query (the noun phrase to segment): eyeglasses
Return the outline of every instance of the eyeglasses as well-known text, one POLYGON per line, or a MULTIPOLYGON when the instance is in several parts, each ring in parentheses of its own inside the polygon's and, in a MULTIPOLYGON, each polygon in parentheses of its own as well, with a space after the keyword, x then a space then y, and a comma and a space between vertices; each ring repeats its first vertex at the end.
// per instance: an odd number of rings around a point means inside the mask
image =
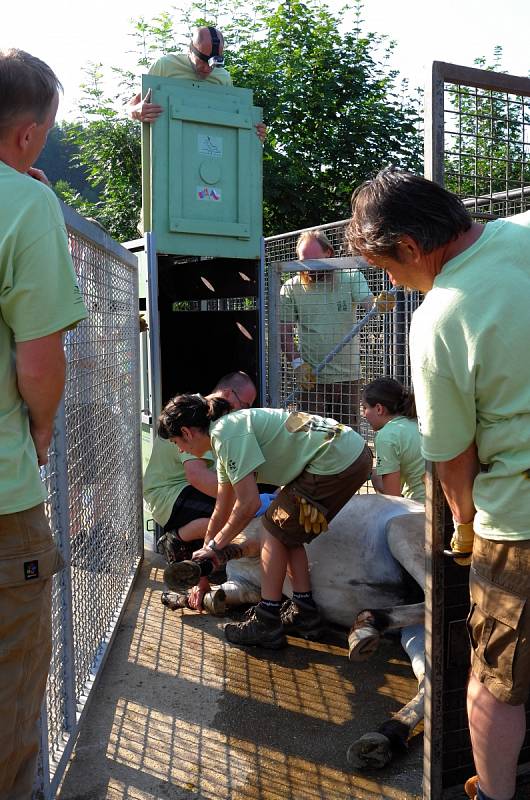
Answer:
POLYGON ((242 401, 242 400, 236 391, 232 388, 231 387, 231 391, 236 398, 238 402, 242 409, 247 409, 251 408, 251 404, 242 401))

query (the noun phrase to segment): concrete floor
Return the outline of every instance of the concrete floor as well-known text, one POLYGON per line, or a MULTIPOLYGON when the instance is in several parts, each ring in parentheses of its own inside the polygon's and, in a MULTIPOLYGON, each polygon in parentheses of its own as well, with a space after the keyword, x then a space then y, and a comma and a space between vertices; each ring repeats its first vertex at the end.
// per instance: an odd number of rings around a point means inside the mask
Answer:
POLYGON ((421 796, 422 762, 422 734, 415 735, 408 753, 379 773, 352 774, 344 757, 349 744, 363 733, 374 728, 415 694, 415 682, 409 665, 397 641, 385 640, 373 661, 359 665, 349 664, 344 637, 332 634, 326 643, 309 643, 292 638, 284 651, 244 650, 229 646, 223 638, 224 621, 186 611, 170 612, 161 605, 162 563, 158 555, 149 552, 89 709, 57 800, 198 800, 375 800, 379 798, 418 800, 421 796))

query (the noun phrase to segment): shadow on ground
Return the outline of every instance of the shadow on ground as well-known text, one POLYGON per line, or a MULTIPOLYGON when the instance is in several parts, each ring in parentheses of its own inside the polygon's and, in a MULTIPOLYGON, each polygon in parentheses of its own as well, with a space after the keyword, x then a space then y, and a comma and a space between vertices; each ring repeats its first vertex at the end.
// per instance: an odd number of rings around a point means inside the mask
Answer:
POLYGON ((171 612, 161 605, 162 570, 158 555, 148 554, 94 696, 57 799, 62 800, 192 800, 374 800, 380 798, 417 800, 421 795, 422 765, 422 733, 413 738, 409 752, 381 771, 354 775, 346 762, 346 748, 362 734, 375 728, 415 694, 415 679, 398 641, 385 640, 373 661, 358 665, 348 663, 344 637, 336 633, 320 644, 290 639, 290 647, 278 652, 236 649, 225 642, 222 630, 225 621, 185 611, 171 612))

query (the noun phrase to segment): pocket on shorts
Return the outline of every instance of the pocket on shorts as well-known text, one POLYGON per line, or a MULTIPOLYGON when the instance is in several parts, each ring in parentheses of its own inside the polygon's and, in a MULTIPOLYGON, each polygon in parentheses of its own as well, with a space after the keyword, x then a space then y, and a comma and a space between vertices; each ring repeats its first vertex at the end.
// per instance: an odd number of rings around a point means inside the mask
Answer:
POLYGON ((518 630, 526 599, 510 592, 491 582, 471 568, 470 575, 470 589, 472 601, 471 609, 467 619, 467 628, 471 645, 475 655, 486 667, 488 672, 503 684, 509 686, 513 685, 513 671, 514 659, 518 641, 518 630))

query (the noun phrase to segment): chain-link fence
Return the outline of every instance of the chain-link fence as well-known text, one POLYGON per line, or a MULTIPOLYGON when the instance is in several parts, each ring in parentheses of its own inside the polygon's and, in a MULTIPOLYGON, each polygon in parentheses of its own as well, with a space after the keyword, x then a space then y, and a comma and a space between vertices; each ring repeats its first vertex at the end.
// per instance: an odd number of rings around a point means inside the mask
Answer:
POLYGON ((419 303, 418 293, 397 291, 395 309, 385 314, 374 314, 352 339, 319 372, 315 387, 308 391, 299 387, 292 365, 293 355, 316 367, 340 343, 356 323, 364 319, 378 293, 392 288, 385 271, 371 267, 360 259, 344 259, 348 252, 345 236, 348 220, 308 229, 325 233, 334 250, 334 258, 341 259, 324 271, 301 271, 297 261, 296 246, 301 230, 265 239, 266 275, 265 326, 266 340, 267 404, 280 407, 300 408, 329 416, 356 428, 370 441, 373 435, 359 411, 359 394, 365 384, 380 376, 391 376, 410 386, 410 369, 408 353, 408 333, 412 313, 419 303))
POLYGON ((57 418, 56 430, 44 476, 48 487, 47 511, 54 535, 69 566, 55 577, 53 591, 53 651, 42 722, 41 760, 35 797, 53 798, 72 748, 86 704, 107 653, 112 636, 137 571, 143 548, 140 431, 138 286, 136 258, 94 225, 64 206, 70 246, 78 282, 90 315, 76 329, 65 334, 67 373, 64 401, 57 418))

